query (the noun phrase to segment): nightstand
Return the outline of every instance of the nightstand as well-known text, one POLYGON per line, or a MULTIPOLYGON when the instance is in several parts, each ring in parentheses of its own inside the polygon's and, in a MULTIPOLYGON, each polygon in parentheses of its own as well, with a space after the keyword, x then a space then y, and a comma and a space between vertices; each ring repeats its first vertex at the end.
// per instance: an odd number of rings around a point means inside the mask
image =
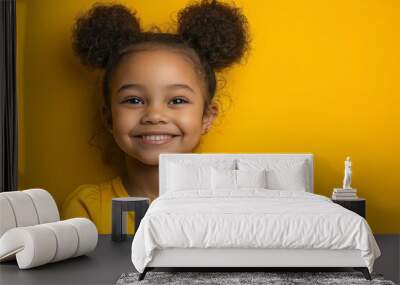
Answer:
POLYGON ((363 198, 358 198, 354 200, 342 200, 332 199, 333 202, 338 204, 347 209, 352 211, 356 213, 364 218, 366 218, 366 200, 363 198))
POLYGON ((135 227, 137 231, 137 229, 148 208, 150 204, 149 198, 143 197, 124 197, 120 198, 112 198, 112 241, 122 241, 126 239, 126 212, 131 211, 135 211, 135 227))

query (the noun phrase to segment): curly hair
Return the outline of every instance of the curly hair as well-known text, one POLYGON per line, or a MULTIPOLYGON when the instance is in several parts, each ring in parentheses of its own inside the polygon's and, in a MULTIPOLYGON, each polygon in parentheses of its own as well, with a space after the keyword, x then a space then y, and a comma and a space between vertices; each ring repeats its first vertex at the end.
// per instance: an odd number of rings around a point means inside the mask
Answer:
POLYGON ((130 54, 147 45, 163 46, 181 51, 190 58, 203 76, 203 82, 207 93, 205 97, 205 110, 215 95, 217 87, 216 73, 240 61, 249 49, 250 40, 248 30, 248 23, 246 18, 238 7, 214 0, 201 0, 201 1, 190 4, 177 13, 177 33, 165 33, 158 31, 141 31, 140 21, 135 12, 120 4, 109 4, 95 3, 89 11, 77 17, 76 21, 72 28, 72 48, 75 54, 80 60, 82 64, 92 69, 101 69, 105 71, 102 82, 102 91, 105 104, 110 108, 110 81, 116 67, 126 54, 130 54))

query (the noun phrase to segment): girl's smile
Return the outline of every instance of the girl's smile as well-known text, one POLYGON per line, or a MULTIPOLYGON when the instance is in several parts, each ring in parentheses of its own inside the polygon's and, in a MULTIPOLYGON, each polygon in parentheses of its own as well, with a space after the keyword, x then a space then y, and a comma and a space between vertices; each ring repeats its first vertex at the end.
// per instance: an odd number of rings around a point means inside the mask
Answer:
POLYGON ((145 135, 134 136, 135 139, 139 139, 141 143, 148 145, 160 145, 170 143, 175 138, 179 136, 177 135, 165 134, 161 133, 157 133, 151 134, 150 132, 145 135))

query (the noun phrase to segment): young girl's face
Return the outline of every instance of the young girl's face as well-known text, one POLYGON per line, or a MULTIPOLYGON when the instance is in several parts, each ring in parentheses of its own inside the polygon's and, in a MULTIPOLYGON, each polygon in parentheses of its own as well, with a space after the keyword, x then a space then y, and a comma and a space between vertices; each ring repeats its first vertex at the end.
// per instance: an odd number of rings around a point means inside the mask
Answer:
POLYGON ((111 115, 107 109, 103 109, 111 122, 109 128, 118 146, 129 156, 149 165, 157 165, 159 153, 181 153, 192 152, 199 143, 201 135, 208 130, 217 113, 217 107, 214 103, 210 104, 208 110, 203 114, 206 96, 205 89, 206 88, 191 59, 183 53, 175 50, 164 48, 153 48, 134 52, 124 56, 114 72, 110 84, 110 95, 111 115))

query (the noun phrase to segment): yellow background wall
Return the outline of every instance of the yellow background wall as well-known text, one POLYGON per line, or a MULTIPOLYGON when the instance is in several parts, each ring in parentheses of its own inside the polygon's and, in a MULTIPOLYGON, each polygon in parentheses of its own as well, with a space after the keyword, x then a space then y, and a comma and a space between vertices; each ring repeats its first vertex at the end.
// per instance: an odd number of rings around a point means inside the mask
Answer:
MULTIPOLYGON (((343 161, 348 154, 353 158, 353 187, 359 188, 359 195, 367 199, 367 218, 375 233, 400 233, 400 193, 399 185, 400 158, 399 109, 400 82, 400 2, 396 0, 345 0, 327 1, 313 0, 249 1, 236 1, 248 17, 253 40, 251 55, 244 65, 238 66, 223 74, 228 83, 222 92, 233 99, 233 105, 225 111, 215 128, 206 136, 198 152, 251 153, 313 153, 315 157, 315 193, 329 196, 333 187, 340 187, 343 177, 343 161)), ((99 153, 87 144, 93 131, 99 95, 99 76, 85 69, 71 53, 70 30, 76 14, 89 8, 94 1, 17 0, 19 133, 19 189, 43 187, 53 194, 58 204, 80 184, 101 182, 113 177, 115 173, 100 161, 99 153)), ((166 28, 177 13, 188 1, 184 0, 150 0, 133 1, 123 0, 124 4, 136 10, 145 28, 153 24, 166 28)))

